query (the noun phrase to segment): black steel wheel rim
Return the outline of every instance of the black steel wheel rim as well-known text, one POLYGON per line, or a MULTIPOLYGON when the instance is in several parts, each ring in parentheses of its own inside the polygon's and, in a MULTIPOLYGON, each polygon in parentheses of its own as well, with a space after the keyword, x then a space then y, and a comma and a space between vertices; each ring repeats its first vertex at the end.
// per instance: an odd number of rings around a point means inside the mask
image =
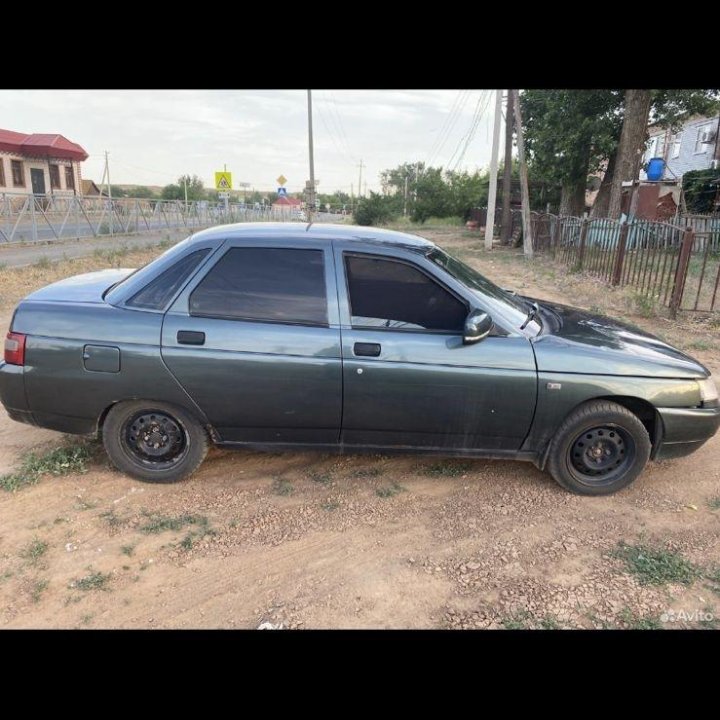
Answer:
POLYGON ((586 429, 575 438, 568 449, 568 464, 575 478, 583 484, 590 486, 601 486, 610 484, 622 476, 633 463, 635 456, 635 444, 631 435, 625 430, 617 425, 607 424, 586 429))
POLYGON ((185 456, 188 450, 189 442, 186 430, 178 420, 165 412, 154 410, 144 410, 133 415, 125 423, 122 430, 122 440, 125 450, 136 461, 158 470, 168 469, 178 464, 185 456))

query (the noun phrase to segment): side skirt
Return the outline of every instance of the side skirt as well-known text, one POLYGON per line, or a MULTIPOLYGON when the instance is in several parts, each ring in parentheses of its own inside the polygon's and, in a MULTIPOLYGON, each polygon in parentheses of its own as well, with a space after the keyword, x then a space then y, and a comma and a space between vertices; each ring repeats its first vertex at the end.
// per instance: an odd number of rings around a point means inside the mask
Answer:
POLYGON ((403 446, 365 445, 322 444, 312 443, 267 443, 245 442, 218 442, 216 446, 226 449, 246 449, 264 452, 292 451, 299 452, 319 452, 337 454, 411 454, 466 458, 510 460, 533 462, 537 463, 538 458, 536 453, 526 451, 467 449, 403 446))

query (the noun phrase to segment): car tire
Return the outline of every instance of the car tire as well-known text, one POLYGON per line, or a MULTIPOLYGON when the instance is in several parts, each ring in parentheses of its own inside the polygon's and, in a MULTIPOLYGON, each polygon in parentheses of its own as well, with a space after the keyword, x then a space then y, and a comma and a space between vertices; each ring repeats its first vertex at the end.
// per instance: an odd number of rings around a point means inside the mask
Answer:
POLYGON ((127 401, 113 406, 108 413, 102 428, 103 444, 112 463, 117 469, 140 480, 156 483, 174 483, 187 478, 201 465, 207 453, 209 440, 206 431, 192 415, 178 407, 164 403, 149 401, 127 401))
POLYGON ((550 445, 547 468, 557 483, 567 490, 578 494, 596 496, 612 494, 628 486, 640 475, 650 457, 651 443, 647 430, 639 418, 625 407, 611 401, 598 400, 585 403, 574 410, 561 425, 550 445))

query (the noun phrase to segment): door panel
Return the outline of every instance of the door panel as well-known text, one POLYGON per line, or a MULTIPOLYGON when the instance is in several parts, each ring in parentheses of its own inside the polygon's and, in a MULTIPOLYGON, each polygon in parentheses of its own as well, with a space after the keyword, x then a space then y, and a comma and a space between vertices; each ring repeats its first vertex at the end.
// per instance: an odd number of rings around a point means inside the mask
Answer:
POLYGON ((168 313, 163 324, 162 353, 164 361, 192 398, 204 412, 225 441, 269 442, 307 442, 334 443, 338 441, 341 411, 341 361, 338 329, 309 327, 192 317, 168 313), (178 332, 205 333, 204 345, 189 345, 178 342, 178 332))
POLYGON ((529 429, 535 407, 537 384, 533 352, 527 339, 519 337, 490 337, 474 345, 463 345, 459 336, 402 332, 343 329, 344 401, 342 440, 347 445, 360 444, 496 450, 517 450, 529 429), (355 356, 355 343, 373 343, 381 346, 378 358, 355 356))
POLYGON ((338 443, 342 408, 342 366, 335 272, 332 254, 327 245, 277 240, 241 239, 228 241, 226 249, 184 289, 163 321, 162 354, 166 365, 207 416, 224 441, 271 443, 338 443), (328 325, 294 323, 292 319, 304 317, 327 319, 328 325), (253 313, 254 320, 238 318, 240 312, 253 313), (257 317, 266 313, 274 316, 265 320, 257 317), (204 317, 198 314, 226 316, 204 317))

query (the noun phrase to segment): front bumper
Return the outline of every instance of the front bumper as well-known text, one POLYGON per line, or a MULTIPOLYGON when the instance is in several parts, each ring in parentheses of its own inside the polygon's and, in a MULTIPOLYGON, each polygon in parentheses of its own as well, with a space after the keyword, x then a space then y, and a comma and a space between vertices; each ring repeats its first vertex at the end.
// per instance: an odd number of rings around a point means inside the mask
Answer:
POLYGON ((714 436, 720 427, 720 406, 709 408, 658 408, 663 428, 661 444, 657 445, 652 457, 655 460, 663 460, 685 456, 693 452, 714 436))

